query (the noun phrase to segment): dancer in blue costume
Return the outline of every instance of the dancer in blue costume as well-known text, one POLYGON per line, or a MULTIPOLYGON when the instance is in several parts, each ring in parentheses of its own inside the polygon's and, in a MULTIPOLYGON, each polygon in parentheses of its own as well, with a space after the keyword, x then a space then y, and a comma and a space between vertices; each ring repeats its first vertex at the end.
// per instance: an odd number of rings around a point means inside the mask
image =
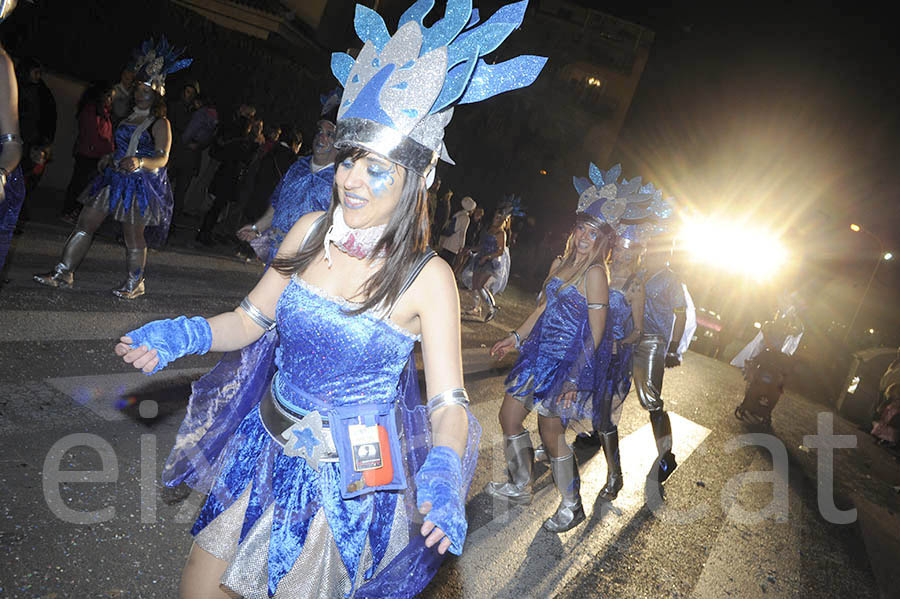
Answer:
MULTIPOLYGON (((13 63, 0 45, 0 146, 2 150, 0 154, 0 277, 3 270, 18 216, 25 197, 25 187, 21 168, 19 164, 22 154, 23 140, 19 133, 17 102, 18 93, 13 63)), ((4 21, 17 4, 14 0, 0 0, 0 24, 4 21)))
POLYGON ((649 414, 658 455, 648 477, 663 483, 678 466, 672 450, 672 431, 670 419, 661 397, 664 369, 679 366, 681 362, 680 346, 688 319, 686 289, 678 276, 669 267, 673 246, 669 225, 673 212, 670 200, 662 201, 662 194, 647 183, 652 199, 634 209, 636 220, 642 221, 639 234, 648 248, 643 260, 645 271, 645 298, 641 336, 634 350, 632 365, 633 384, 640 404, 649 414))
POLYGON ((267 266, 271 264, 287 232, 301 217, 310 212, 327 210, 330 204, 334 175, 334 160, 337 152, 334 146, 336 128, 334 122, 324 119, 318 122, 311 156, 299 159, 290 167, 271 195, 269 208, 258 220, 241 228, 237 234, 240 239, 248 242, 259 251, 267 266))
MULTIPOLYGON (((567 241, 565 253, 554 261, 545 282, 539 306, 520 326, 492 347, 490 354, 501 357, 515 347, 520 349, 520 354, 506 381, 508 387, 499 415, 501 427, 506 438, 505 449, 508 471, 507 481, 487 483, 486 493, 516 503, 530 503, 534 452, 530 434, 522 425, 530 410, 537 409, 540 436, 550 457, 552 476, 562 499, 556 511, 543 525, 550 532, 565 532, 585 519, 580 496, 580 480, 574 454, 565 441, 565 426, 576 421, 591 420, 595 391, 609 368, 613 345, 607 322, 610 299, 606 263, 615 238, 614 230, 625 204, 616 198, 616 183, 604 184, 604 174, 591 164, 593 184, 582 192, 579 199, 575 226, 567 241)), ((614 182, 614 172, 605 175, 614 182)))
POLYGON ((494 295, 503 291, 508 280, 510 265, 510 257, 507 245, 512 206, 505 204, 498 207, 493 217, 491 226, 481 234, 479 249, 471 258, 461 275, 461 281, 473 291, 475 305, 465 313, 471 315, 482 315, 482 299, 487 306, 487 312, 483 317, 485 322, 492 320, 496 314, 497 306, 494 295))
POLYGON ((273 264, 237 310, 207 319, 196 317, 152 322, 124 336, 115 353, 149 374, 186 353, 231 351, 211 373, 196 383, 186 417, 164 471, 167 484, 186 482, 210 493, 194 527, 195 543, 183 575, 181 593, 186 598, 226 596, 225 591, 245 597, 413 597, 429 582, 445 552, 461 553, 466 533, 464 502, 476 462, 479 426, 468 410, 461 369, 458 297, 452 271, 442 260, 429 260, 426 185, 443 150, 443 133, 455 104, 473 102, 532 83, 546 59, 524 56, 491 66, 477 57, 494 48, 522 21, 524 2, 499 9, 496 28, 470 27, 458 47, 453 40, 466 24, 478 22, 465 1, 450 0, 445 18, 426 30, 420 25, 431 3, 417 3, 401 17, 399 30, 391 38, 377 13, 358 6, 355 27, 366 42, 356 60, 344 54, 333 55, 332 68, 344 88, 339 112, 334 192, 328 212, 304 215, 287 235, 273 264), (429 403, 421 405, 411 355, 420 338, 429 403), (465 77, 447 76, 458 60, 472 61, 465 77))
POLYGON ((152 40, 146 41, 136 54, 136 85, 133 93, 135 110, 115 129, 115 151, 99 161, 100 174, 85 190, 78 201, 84 205, 75 228, 65 244, 60 261, 52 271, 33 276, 36 282, 53 287, 71 288, 74 282, 74 273, 90 248, 94 233, 108 215, 121 223, 126 247, 126 281, 112 292, 121 299, 133 299, 145 294, 144 274, 147 254, 146 228, 152 244, 161 244, 167 236, 172 214, 173 196, 166 169, 171 143, 171 128, 165 116, 164 87, 166 75, 186 67, 191 63, 191 59, 179 59, 182 51, 171 47, 164 38, 155 46, 152 40))

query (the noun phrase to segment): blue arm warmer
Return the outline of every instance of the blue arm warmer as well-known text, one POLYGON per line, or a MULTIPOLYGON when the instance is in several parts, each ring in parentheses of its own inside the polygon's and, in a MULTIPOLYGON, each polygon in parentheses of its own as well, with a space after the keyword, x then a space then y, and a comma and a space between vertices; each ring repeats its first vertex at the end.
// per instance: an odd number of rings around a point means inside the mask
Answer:
POLYGON ((203 355, 209 351, 212 343, 212 331, 206 319, 198 316, 189 319, 183 316, 173 319, 167 319, 154 321, 125 334, 132 339, 132 348, 144 346, 151 350, 156 349, 158 356, 159 362, 152 372, 146 374, 152 374, 164 368, 169 362, 189 354, 203 355))
POLYGON ((464 505, 461 460, 453 449, 443 446, 435 446, 430 451, 424 463, 415 476, 417 488, 417 503, 420 508, 425 502, 430 502, 433 507, 424 518, 434 523, 451 541, 450 552, 460 556, 467 531, 464 505))

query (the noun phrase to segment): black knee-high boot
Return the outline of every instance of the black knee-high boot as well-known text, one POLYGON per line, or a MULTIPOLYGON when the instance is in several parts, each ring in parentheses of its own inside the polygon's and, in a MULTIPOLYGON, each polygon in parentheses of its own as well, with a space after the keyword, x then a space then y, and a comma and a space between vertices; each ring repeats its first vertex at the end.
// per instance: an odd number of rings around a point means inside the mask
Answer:
POLYGON ((664 482, 671 474, 678 465, 672 452, 672 431, 670 419, 666 411, 661 409, 650 412, 650 419, 658 451, 658 458, 656 463, 651 471, 650 476, 655 476, 659 482, 664 482))
POLYGON ((618 432, 616 428, 611 431, 599 434, 603 448, 607 464, 607 478, 605 486, 600 491, 598 496, 602 499, 609 501, 614 500, 623 486, 623 478, 620 459, 618 432))

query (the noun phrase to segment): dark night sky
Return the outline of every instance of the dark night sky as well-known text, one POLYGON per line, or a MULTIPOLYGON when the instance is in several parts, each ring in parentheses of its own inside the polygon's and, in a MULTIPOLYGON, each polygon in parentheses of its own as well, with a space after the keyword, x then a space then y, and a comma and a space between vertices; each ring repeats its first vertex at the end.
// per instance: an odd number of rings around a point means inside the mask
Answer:
MULTIPOLYGON (((847 310, 855 306, 879 253, 874 239, 848 230, 849 223, 856 222, 873 231, 893 253, 900 255, 900 173, 896 159, 900 154, 900 93, 896 76, 900 66, 895 22, 865 3, 832 6, 808 2, 700 3, 582 2, 583 4, 648 27, 657 33, 650 56, 610 162, 623 162, 625 176, 641 175, 674 196, 683 211, 740 218, 778 231, 793 251, 804 256, 799 278, 816 271, 826 304, 831 302, 836 320, 847 322, 847 310)), ((883 264, 860 317, 893 329, 900 327, 893 310, 900 290, 900 265, 896 260, 883 264)))
POLYGON ((615 157, 651 170, 669 192, 706 211, 759 208, 802 227, 810 212, 821 212, 837 221, 862 221, 893 247, 900 239, 897 195, 900 173, 895 167, 900 131, 898 87, 895 75, 899 66, 895 32, 885 14, 864 14, 805 3, 756 3, 742 7, 721 3, 710 8, 694 2, 678 6, 625 3, 605 5, 607 11, 651 28, 658 34, 620 139, 615 157))

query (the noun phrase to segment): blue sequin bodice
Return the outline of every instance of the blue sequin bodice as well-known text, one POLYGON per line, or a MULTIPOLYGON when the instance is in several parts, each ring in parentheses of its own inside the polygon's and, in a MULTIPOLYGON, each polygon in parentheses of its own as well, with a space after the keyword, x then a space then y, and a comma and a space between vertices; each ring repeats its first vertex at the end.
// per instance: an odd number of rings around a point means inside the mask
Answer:
POLYGON ((542 316, 543 321, 538 341, 540 349, 538 353, 547 359, 558 360, 564 355, 566 350, 572 343, 580 328, 587 320, 587 301, 574 285, 569 285, 562 289, 563 281, 555 277, 546 285, 545 292, 547 305, 542 316))
MULTIPOLYGON (((137 125, 123 123, 118 126, 115 132, 115 149, 113 155, 114 162, 116 163, 124 157, 127 151, 131 137, 137 125)), ((136 152, 136 157, 152 157, 155 152, 155 145, 150 131, 152 123, 140 136, 136 152)))
POLYGON ((379 403, 393 401, 397 396, 398 382, 417 338, 396 325, 369 312, 351 316, 347 311, 357 306, 341 298, 334 297, 294 276, 280 297, 276 310, 276 318, 280 340, 275 359, 278 372, 276 387, 280 399, 289 407, 300 410, 321 409, 356 403, 379 403))

